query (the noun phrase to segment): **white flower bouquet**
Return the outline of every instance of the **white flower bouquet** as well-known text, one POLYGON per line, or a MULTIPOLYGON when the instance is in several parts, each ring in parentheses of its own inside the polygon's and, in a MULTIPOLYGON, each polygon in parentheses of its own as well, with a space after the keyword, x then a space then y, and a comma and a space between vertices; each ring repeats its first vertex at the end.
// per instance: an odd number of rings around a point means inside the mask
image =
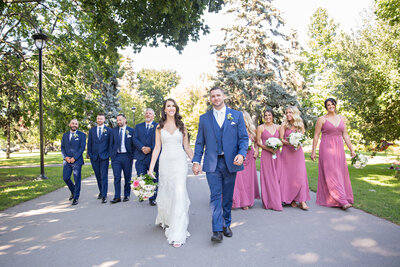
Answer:
POLYGON ((296 151, 299 147, 303 145, 303 144, 306 139, 305 135, 298 132, 292 132, 288 137, 288 142, 294 147, 296 151))
POLYGON ((249 137, 248 142, 248 150, 252 150, 251 149, 253 145, 253 142, 249 137))
POLYGON ((367 165, 368 161, 368 159, 365 155, 358 153, 356 153, 356 156, 351 159, 351 163, 355 168, 360 169, 358 168, 363 168, 367 165))
POLYGON ((153 181, 153 177, 152 177, 148 174, 144 174, 146 175, 140 175, 135 178, 131 181, 133 188, 132 188, 134 195, 138 197, 141 201, 149 198, 153 196, 155 192, 157 185, 157 183, 153 181))
MULTIPOLYGON (((265 142, 265 146, 267 146, 267 147, 275 150, 279 149, 283 145, 280 139, 275 137, 269 137, 265 142)), ((272 156, 273 159, 276 159, 277 157, 275 153, 272 156)))

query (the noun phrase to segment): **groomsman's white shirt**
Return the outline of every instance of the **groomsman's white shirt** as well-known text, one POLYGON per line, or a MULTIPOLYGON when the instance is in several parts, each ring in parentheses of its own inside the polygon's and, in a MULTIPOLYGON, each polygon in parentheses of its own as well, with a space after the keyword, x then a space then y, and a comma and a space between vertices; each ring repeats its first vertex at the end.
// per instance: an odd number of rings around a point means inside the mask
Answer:
POLYGON ((225 106, 220 110, 215 110, 217 109, 213 108, 213 114, 219 126, 222 127, 223 124, 225 119, 226 110, 226 106, 225 106))
POLYGON ((148 123, 146 123, 146 131, 148 128, 149 130, 152 124, 152 122, 148 123))
POLYGON ((69 140, 71 141, 72 138, 75 133, 75 132, 70 131, 69 140))
POLYGON ((121 146, 120 150, 121 149, 120 153, 126 153, 127 151, 125 145, 125 137, 126 137, 125 133, 126 129, 126 125, 119 129, 121 131, 122 128, 122 135, 121 146))

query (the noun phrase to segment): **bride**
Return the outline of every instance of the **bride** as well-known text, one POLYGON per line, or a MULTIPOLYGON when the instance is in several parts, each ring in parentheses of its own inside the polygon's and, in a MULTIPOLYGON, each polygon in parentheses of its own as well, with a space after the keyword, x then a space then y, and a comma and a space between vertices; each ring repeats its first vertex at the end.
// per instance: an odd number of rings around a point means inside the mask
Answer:
POLYGON ((193 157, 193 152, 189 144, 188 134, 183 122, 179 113, 179 107, 174 99, 168 99, 164 101, 162 115, 156 130, 156 143, 153 152, 148 174, 153 175, 154 167, 161 150, 159 161, 159 182, 157 199, 158 213, 155 224, 159 225, 165 229, 165 234, 169 243, 175 247, 179 247, 185 243, 186 239, 190 235, 187 229, 189 222, 188 212, 190 203, 186 187, 186 183, 188 168, 187 158, 185 152, 191 161, 193 157))

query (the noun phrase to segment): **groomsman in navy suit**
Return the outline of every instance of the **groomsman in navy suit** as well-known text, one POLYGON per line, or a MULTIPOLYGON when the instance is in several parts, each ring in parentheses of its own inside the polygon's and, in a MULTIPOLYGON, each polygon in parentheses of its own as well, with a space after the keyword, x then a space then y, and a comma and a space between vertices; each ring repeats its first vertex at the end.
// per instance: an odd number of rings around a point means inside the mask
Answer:
POLYGON ((79 125, 77 119, 72 119, 69 124, 70 130, 63 135, 61 143, 61 150, 64 161, 63 162, 63 179, 67 185, 71 193, 69 200, 73 200, 72 205, 77 205, 80 194, 81 182, 81 169, 84 162, 82 155, 85 149, 86 143, 86 136, 84 133, 77 130, 79 125), (71 181, 71 174, 73 173, 75 184, 71 181))
POLYGON ((132 174, 132 168, 135 148, 132 140, 133 138, 134 130, 126 125, 126 118, 124 114, 119 114, 117 117, 117 123, 118 127, 112 129, 110 139, 110 153, 112 169, 113 169, 114 179, 115 194, 114 199, 110 201, 113 204, 121 202, 121 175, 123 170, 125 183, 124 184, 124 195, 123 202, 129 201, 130 193, 131 188, 130 185, 132 174))
POLYGON ((108 179, 109 155, 109 144, 111 129, 104 125, 105 119, 105 114, 98 114, 96 119, 97 125, 93 127, 89 130, 87 151, 89 155, 92 166, 94 171, 98 186, 99 190, 98 199, 102 199, 101 203, 107 203, 108 179))
POLYGON ((222 242, 223 236, 232 237, 233 234, 230 228, 231 218, 232 199, 237 171, 243 170, 243 163, 244 159, 247 154, 248 144, 248 137, 242 113, 238 111, 226 107, 224 102, 225 96, 223 89, 219 87, 215 87, 210 90, 210 99, 213 106, 213 109, 200 116, 198 131, 195 147, 192 170, 195 175, 201 173, 201 161, 205 147, 205 153, 203 167, 203 171, 205 171, 210 191, 210 203, 212 214, 212 225, 213 233, 211 240, 215 242, 222 242))
MULTIPOLYGON (((135 155, 136 161, 135 166, 137 175, 143 174, 147 174, 150 165, 152 154, 155 144, 155 132, 157 125, 154 121, 154 110, 147 107, 145 115, 145 122, 141 123, 136 126, 133 141, 136 148, 135 155)), ((155 206, 156 204, 156 198, 157 194, 155 192, 155 195, 149 199, 150 205, 155 206)), ((155 182, 158 182, 158 160, 155 167, 156 177, 155 182)))

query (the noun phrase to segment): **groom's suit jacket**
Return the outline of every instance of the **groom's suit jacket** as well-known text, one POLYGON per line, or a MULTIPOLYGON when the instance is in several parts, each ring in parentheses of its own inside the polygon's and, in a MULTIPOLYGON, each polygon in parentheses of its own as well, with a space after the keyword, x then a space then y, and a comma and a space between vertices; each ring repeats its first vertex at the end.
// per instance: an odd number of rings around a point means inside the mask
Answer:
MULTIPOLYGON (((243 164, 239 166, 233 164, 234 159, 237 154, 241 154, 246 158, 248 146, 248 136, 242 112, 237 111, 226 107, 226 111, 225 120, 222 126, 223 130, 222 141, 225 161, 228 169, 231 173, 243 170, 243 164)), ((203 155, 204 147, 205 145, 205 152, 203 166, 203 171, 208 172, 215 172, 218 158, 218 154, 217 133, 215 127, 219 127, 214 122, 215 119, 213 114, 213 110, 211 110, 200 116, 198 131, 195 147, 195 153, 192 162, 200 162, 203 155)))
POLYGON ((141 123, 136 126, 133 138, 133 141, 136 148, 135 153, 135 158, 138 160, 143 161, 149 164, 150 164, 151 159, 153 150, 155 145, 155 132, 157 127, 157 123, 153 121, 151 125, 152 125, 152 128, 151 128, 147 131, 145 122, 141 123), (141 150, 143 146, 146 146, 151 148, 151 153, 147 154, 144 154, 141 150))

